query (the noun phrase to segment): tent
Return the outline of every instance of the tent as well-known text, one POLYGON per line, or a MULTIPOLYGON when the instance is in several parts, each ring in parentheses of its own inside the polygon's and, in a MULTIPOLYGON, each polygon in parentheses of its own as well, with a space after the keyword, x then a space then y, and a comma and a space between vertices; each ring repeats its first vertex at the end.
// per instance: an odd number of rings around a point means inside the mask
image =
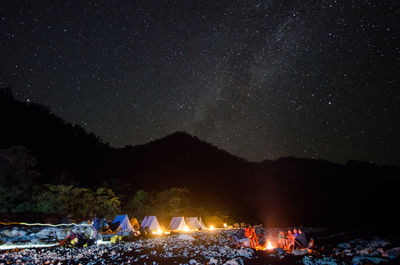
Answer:
POLYGON ((196 217, 188 217, 186 218, 185 219, 186 223, 189 228, 189 229, 194 230, 201 229, 200 222, 199 224, 199 219, 196 217))
POLYGON ((147 226, 154 234, 154 232, 158 232, 162 230, 160 226, 156 217, 157 216, 146 216, 143 220, 141 224, 141 227, 145 229, 147 226))
POLYGON ((173 217, 170 224, 170 229, 176 231, 188 231, 189 229, 189 228, 186 223, 184 217, 173 217))
POLYGON ((203 230, 207 229, 203 222, 201 216, 199 219, 199 224, 201 229, 203 230))
POLYGON ((118 231, 122 230, 124 232, 133 232, 135 231, 131 224, 127 215, 119 215, 114 219, 115 220, 111 223, 117 225, 117 223, 119 223, 118 227, 114 230, 118 231))

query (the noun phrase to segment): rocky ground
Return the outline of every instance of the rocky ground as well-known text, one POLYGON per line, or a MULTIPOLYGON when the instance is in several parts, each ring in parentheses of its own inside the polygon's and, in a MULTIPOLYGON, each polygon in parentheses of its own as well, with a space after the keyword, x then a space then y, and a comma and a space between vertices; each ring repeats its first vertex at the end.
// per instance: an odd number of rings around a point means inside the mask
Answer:
MULTIPOLYGON (((304 251, 296 251, 291 255, 279 249, 258 251, 247 248, 239 248, 232 239, 235 230, 222 230, 220 231, 210 231, 185 234, 175 234, 143 239, 135 239, 131 242, 121 242, 117 244, 111 244, 106 241, 99 244, 83 248, 67 248, 57 247, 16 250, 3 250, 0 254, 0 263, 7 264, 135 264, 229 264, 233 265, 256 264, 304 264, 308 265, 321 264, 376 264, 380 263, 387 264, 400 264, 400 249, 386 239, 378 238, 363 238, 359 235, 346 232, 336 233, 323 230, 309 230, 308 235, 314 237, 317 244, 316 250, 311 254, 304 251)), ((271 229, 265 233, 265 237, 274 237, 277 231, 271 229)))

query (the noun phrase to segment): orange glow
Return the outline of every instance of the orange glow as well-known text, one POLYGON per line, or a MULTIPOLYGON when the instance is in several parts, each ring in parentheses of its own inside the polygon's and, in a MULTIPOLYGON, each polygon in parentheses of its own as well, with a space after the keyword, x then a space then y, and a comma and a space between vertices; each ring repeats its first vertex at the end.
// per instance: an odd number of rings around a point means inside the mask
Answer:
POLYGON ((268 240, 266 248, 268 250, 274 249, 274 248, 269 240, 268 240))
POLYGON ((227 224, 225 223, 224 222, 224 227, 227 228, 227 224))
POLYGON ((209 229, 210 231, 211 229, 211 231, 215 229, 215 227, 214 226, 210 226, 209 229))
POLYGON ((268 240, 266 246, 265 245, 263 246, 256 246, 256 249, 259 250, 273 250, 274 248, 271 242, 268 240))
POLYGON ((155 235, 159 235, 163 234, 163 230, 161 229, 158 230, 151 233, 155 235))

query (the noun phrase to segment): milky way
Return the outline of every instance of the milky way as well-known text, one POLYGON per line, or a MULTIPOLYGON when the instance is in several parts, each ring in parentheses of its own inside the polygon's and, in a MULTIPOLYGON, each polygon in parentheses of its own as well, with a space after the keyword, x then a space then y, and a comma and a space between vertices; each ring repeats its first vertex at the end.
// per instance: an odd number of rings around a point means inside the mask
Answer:
POLYGON ((0 86, 12 88, 16 97, 22 100, 49 105, 52 111, 69 122, 78 123, 115 147, 145 143, 176 131, 186 131, 231 153, 255 161, 290 156, 324 159, 342 163, 353 159, 400 165, 400 33, 399 26, 400 6, 394 1, 142 1, 138 3, 106 1, 58 1, 3 1, 0 10, 0 86))

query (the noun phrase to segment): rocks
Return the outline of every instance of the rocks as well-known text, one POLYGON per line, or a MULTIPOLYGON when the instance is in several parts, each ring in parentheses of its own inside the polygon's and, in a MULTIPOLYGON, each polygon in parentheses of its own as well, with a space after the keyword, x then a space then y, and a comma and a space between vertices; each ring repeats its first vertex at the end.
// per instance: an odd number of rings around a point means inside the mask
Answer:
POLYGON ((210 265, 214 265, 218 264, 218 260, 214 258, 211 258, 208 263, 210 265))
MULTIPOLYGON (((229 261, 233 264, 243 265, 241 257, 247 259, 254 257, 254 251, 250 249, 238 249, 230 247, 229 240, 233 232, 231 231, 225 231, 223 232, 197 232, 190 235, 188 234, 174 235, 156 238, 142 239, 132 242, 122 242, 119 244, 104 244, 78 249, 61 248, 43 249, 26 249, 25 251, 5 253, 0 253, 0 260, 6 260, 14 264, 18 258, 24 263, 44 263, 48 261, 52 264, 71 262, 74 264, 80 263, 85 264, 95 261, 96 264, 119 264, 123 262, 134 262, 152 264, 154 259, 187 260, 183 263, 192 265, 209 263, 210 264, 222 264, 229 261)), ((47 233, 51 230, 43 231, 42 235, 47 233)))
POLYGON ((254 252, 252 249, 246 248, 245 249, 241 249, 237 250, 237 254, 240 256, 248 258, 251 258, 253 256, 254 252))
POLYGON ((39 244, 40 242, 41 241, 37 238, 32 238, 34 239, 31 239, 30 243, 33 244, 39 244))
MULTIPOLYGON (((19 263, 24 264, 43 264, 47 262, 51 264, 124 264, 134 263, 139 264, 184 264, 188 265, 205 264, 213 265, 220 264, 234 265, 255 264, 284 264, 287 260, 291 265, 293 261, 309 265, 324 265, 347 264, 352 261, 356 264, 370 263, 387 261, 400 255, 400 248, 387 249, 382 247, 387 245, 387 241, 379 239, 367 240, 357 239, 337 245, 337 240, 334 245, 335 249, 330 253, 324 252, 308 254, 307 250, 295 250, 292 255, 279 248, 267 251, 256 251, 252 249, 235 247, 230 239, 236 231, 231 229, 211 232, 205 231, 186 234, 176 234, 151 238, 136 238, 131 242, 121 242, 117 244, 111 244, 106 241, 99 240, 97 245, 84 248, 63 248, 59 247, 36 249, 26 249, 22 251, 0 252, 0 261, 11 264, 19 263), (368 255, 362 255, 357 253, 368 253, 368 255), (376 254, 376 257, 370 256, 376 254)), ((71 229, 48 227, 49 228, 40 227, 40 229, 24 230, 26 238, 30 237, 27 243, 40 244, 48 238, 41 239, 36 237, 37 233, 57 237, 57 233, 66 233, 71 229)), ((22 229, 15 229, 14 234, 19 234, 22 229)), ((8 228, 8 234, 12 234, 13 228, 8 228)), ((12 245, 12 241, 8 241, 4 244, 12 245)), ((1 236, 8 239, 4 234, 4 229, 1 236)))
POLYGON ((7 230, 3 230, 2 233, 5 237, 13 237, 12 230, 5 229, 7 230))
POLYGON ((400 247, 396 247, 398 248, 395 248, 388 250, 385 252, 383 252, 382 256, 387 257, 394 258, 400 256, 400 247))
MULTIPOLYGON (((152 264, 154 259, 181 260, 187 260, 183 263, 192 265, 209 263, 212 264, 222 264, 228 261, 232 264, 242 265, 243 262, 241 258, 249 259, 254 257, 254 251, 250 249, 236 249, 234 246, 230 247, 229 239, 232 235, 233 231, 228 230, 221 232, 198 232, 191 234, 174 235, 147 239, 139 239, 133 242, 122 242, 119 244, 104 244, 92 246, 85 248, 61 248, 57 247, 49 249, 26 249, 25 251, 5 253, 0 253, 0 260, 6 260, 11 263, 15 263, 19 259, 24 263, 44 263, 48 261, 52 264, 62 263, 85 264, 95 261, 96 264, 119 264, 127 261, 132 262, 152 264)), ((41 234, 48 234, 51 230, 42 230, 41 234)))
POLYGON ((362 256, 357 256, 352 259, 352 264, 363 264, 368 263, 368 264, 372 263, 374 264, 378 264, 382 262, 386 262, 387 260, 383 258, 376 257, 362 256))
POLYGON ((278 255, 283 256, 281 255, 286 255, 287 254, 286 251, 281 248, 275 248, 274 250, 276 251, 278 255))
POLYGON ((231 259, 232 260, 225 261, 227 262, 223 264, 227 265, 240 265, 235 259, 231 259))
POLYGON ((71 232, 71 229, 75 231, 79 231, 82 235, 90 235, 91 231, 91 228, 85 225, 85 226, 80 225, 70 226, 69 225, 53 227, 53 226, 34 225, 30 226, 20 226, 16 227, 8 226, 0 227, 0 239, 1 245, 4 249, 4 242, 10 242, 14 245, 37 244, 49 244, 61 241, 71 232))
POLYGON ((308 254, 308 250, 306 249, 297 249, 293 250, 291 254, 294 255, 298 256, 300 255, 304 255, 308 254))
POLYGON ((36 234, 36 237, 41 239, 48 238, 50 234, 53 231, 49 228, 45 228, 43 229, 36 234))
POLYGON ((182 234, 178 236, 178 239, 183 240, 187 240, 191 241, 195 240, 193 236, 185 234, 182 234))
POLYGON ((327 257, 319 258, 313 258, 309 256, 305 256, 302 260, 303 264, 306 265, 338 265, 337 261, 335 259, 327 257))

